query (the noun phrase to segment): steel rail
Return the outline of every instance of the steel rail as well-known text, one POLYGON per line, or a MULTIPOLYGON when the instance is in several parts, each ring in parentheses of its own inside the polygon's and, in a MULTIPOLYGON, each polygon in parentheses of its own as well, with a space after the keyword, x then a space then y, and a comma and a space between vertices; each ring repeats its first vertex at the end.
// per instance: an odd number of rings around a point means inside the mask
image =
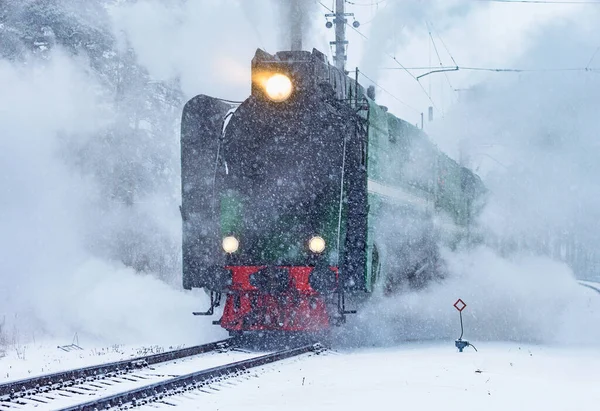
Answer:
POLYGON ((595 292, 600 293, 600 288, 592 285, 585 283, 580 282, 579 284, 582 286, 595 291, 595 292))
POLYGON ((97 379, 101 377, 110 377, 114 375, 125 373, 152 365, 205 353, 229 347, 233 343, 233 339, 229 338, 211 343, 130 359, 69 370, 11 382, 0 385, 0 402, 29 395, 34 395, 40 392, 46 392, 50 390, 63 388, 86 382, 90 379, 97 379))
POLYGON ((58 411, 93 411, 115 407, 120 407, 130 404, 134 406, 146 405, 172 395, 176 395, 192 389, 204 387, 215 380, 235 374, 242 373, 248 369, 272 363, 311 352, 320 353, 324 348, 318 343, 291 349, 284 350, 269 354, 216 367, 199 371, 135 389, 95 400, 61 409, 58 411))

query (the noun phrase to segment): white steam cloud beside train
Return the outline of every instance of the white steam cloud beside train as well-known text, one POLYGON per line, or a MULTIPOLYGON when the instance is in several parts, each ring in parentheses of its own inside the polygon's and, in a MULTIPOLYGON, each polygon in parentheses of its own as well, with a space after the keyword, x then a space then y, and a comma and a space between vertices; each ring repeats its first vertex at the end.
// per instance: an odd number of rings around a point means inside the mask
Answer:
POLYGON ((69 152, 61 136, 75 134, 82 139, 89 138, 110 119, 111 113, 105 109, 102 86, 89 73, 84 62, 57 51, 45 63, 32 58, 27 65, 0 61, 0 83, 4 92, 0 104, 0 172, 3 177, 0 211, 0 324, 4 341, 22 344, 37 338, 54 338, 64 343, 78 333, 82 345, 97 341, 119 342, 193 340, 199 338, 197 321, 191 321, 191 312, 206 300, 203 295, 184 295, 152 276, 143 276, 115 261, 104 261, 92 255, 86 247, 95 225, 104 223, 97 217, 99 210, 89 208, 100 191, 92 179, 75 174, 64 157, 69 152))
MULTIPOLYGON (((192 317, 189 312, 205 308, 206 296, 177 290, 150 275, 143 276, 117 262, 92 256, 85 247, 99 231, 90 229, 104 210, 89 209, 90 199, 100 194, 93 181, 67 167, 69 151, 63 148, 61 136, 72 131, 85 140, 115 116, 105 99, 107 90, 90 73, 87 61, 56 51, 44 62, 32 59, 27 66, 0 61, 0 83, 5 95, 0 101, 0 172, 5 177, 0 202, 0 316, 6 316, 13 338, 29 339, 33 332, 65 339, 75 333, 112 342, 213 339, 220 332, 204 320, 192 317)), ((452 79, 456 88, 485 83, 480 95, 457 104, 432 134, 438 144, 457 158, 459 139, 466 139, 472 165, 485 172, 486 182, 496 193, 489 210, 506 210, 505 203, 515 197, 513 225, 507 234, 520 234, 512 228, 538 229, 540 225, 562 227, 575 216, 586 217, 576 227, 590 227, 600 194, 594 190, 594 164, 587 164, 597 146, 591 121, 597 105, 590 97, 597 86, 593 73, 540 78, 521 76, 521 82, 460 73, 452 79), (503 150, 481 151, 479 145, 508 143, 503 150), (550 146, 536 143, 543 129, 551 133, 550 146), (507 167, 495 167, 495 158, 507 167)), ((354 333, 351 337, 368 342, 394 341, 407 335, 413 338, 455 338, 456 315, 451 305, 456 297, 463 297, 469 305, 465 313, 471 338, 591 342, 595 337, 585 326, 597 320, 598 306, 581 294, 568 267, 544 258, 522 256, 507 260, 485 249, 446 255, 455 276, 449 282, 395 301, 376 302, 352 322, 373 333, 354 333)), ((239 100, 249 94, 249 62, 257 46, 272 51, 285 47, 278 34, 281 16, 268 0, 241 1, 238 9, 232 0, 217 3, 209 0, 190 2, 145 1, 111 9, 115 32, 135 50, 138 60, 157 79, 179 78, 187 97, 202 93, 239 100)), ((556 57, 585 66, 596 46, 590 43, 594 15, 575 6, 566 12, 526 8, 522 16, 485 28, 488 22, 515 12, 489 5, 460 9, 437 26, 457 61, 495 64, 520 62, 532 66, 558 65, 556 57), (558 15, 580 17, 578 28, 556 24, 534 37, 535 30, 557 20, 558 15)), ((409 17, 403 49, 374 47, 381 37, 366 24, 360 29, 372 37, 366 44, 350 29, 350 62, 377 52, 370 60, 385 66, 382 51, 402 52, 402 61, 427 61, 428 37, 418 14, 401 14, 398 18, 409 17)), ((388 71, 378 81, 412 106, 426 107, 429 103, 414 80, 388 71)), ((305 41, 305 50, 315 46, 327 52, 330 33, 316 26, 305 41)), ((396 113, 413 121, 416 113, 379 91, 379 98, 396 113)), ((441 101, 437 85, 446 80, 438 75, 433 82, 433 101, 441 101)), ((166 222, 174 236, 178 236, 178 222, 169 213, 166 222)), ((398 22, 381 14, 381 31, 398 22)), ((148 212, 166 215, 158 206, 147 204, 148 212)), ((483 221, 494 228, 492 219, 483 221)), ((436 20, 436 13, 425 16, 436 20)))
MULTIPOLYGON (((583 70, 538 72, 536 68, 600 68, 600 62, 593 59, 598 46, 595 42, 598 33, 593 22, 599 17, 597 8, 583 8, 573 5, 551 6, 538 12, 548 18, 544 23, 523 31, 528 34, 507 63, 497 62, 487 67, 521 67, 534 72, 491 74, 477 85, 461 92, 460 101, 448 110, 445 117, 428 126, 430 134, 440 147, 482 175, 491 195, 480 222, 490 237, 504 239, 503 256, 488 248, 446 254, 446 260, 455 277, 422 293, 412 293, 396 301, 381 302, 362 314, 358 328, 365 327, 376 340, 394 339, 397 335, 407 335, 413 338, 457 338, 458 322, 452 303, 459 297, 472 302, 465 313, 471 336, 483 339, 503 339, 551 342, 597 343, 600 336, 590 325, 600 320, 600 308, 595 300, 577 285, 573 269, 583 278, 598 278, 598 214, 600 195, 596 179, 600 171, 593 158, 598 158, 597 127, 593 120, 599 107, 593 98, 600 86, 600 78, 596 72, 583 70), (559 262, 570 259, 571 267, 559 262), (551 256, 535 256, 540 251, 551 256)), ((442 73, 434 81, 433 101, 449 83, 442 73)), ((465 51, 452 45, 453 29, 444 38, 456 57, 465 51)), ((488 56, 463 61, 465 66, 484 66, 488 56)), ((449 74, 449 81, 456 85, 473 81, 449 74)), ((383 84, 389 89, 392 83, 388 76, 383 84)))

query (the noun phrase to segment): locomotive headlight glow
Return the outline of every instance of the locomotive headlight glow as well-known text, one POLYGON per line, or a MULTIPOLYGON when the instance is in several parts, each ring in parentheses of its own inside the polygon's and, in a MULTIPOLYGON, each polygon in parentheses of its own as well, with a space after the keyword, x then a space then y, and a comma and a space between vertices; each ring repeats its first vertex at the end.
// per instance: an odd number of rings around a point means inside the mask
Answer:
POLYGON ((308 244, 311 251, 315 253, 322 253, 325 249, 325 244, 326 246, 325 240, 321 237, 319 236, 315 236, 310 239, 308 244))
POLYGON ((223 237, 222 246, 224 251, 229 254, 233 253, 237 251, 239 247, 239 241, 233 236, 228 236, 224 238, 223 237))
POLYGON ((288 99, 292 93, 293 89, 293 86, 290 78, 282 74, 274 74, 268 78, 265 84, 265 88, 267 96, 274 102, 282 102, 288 99))

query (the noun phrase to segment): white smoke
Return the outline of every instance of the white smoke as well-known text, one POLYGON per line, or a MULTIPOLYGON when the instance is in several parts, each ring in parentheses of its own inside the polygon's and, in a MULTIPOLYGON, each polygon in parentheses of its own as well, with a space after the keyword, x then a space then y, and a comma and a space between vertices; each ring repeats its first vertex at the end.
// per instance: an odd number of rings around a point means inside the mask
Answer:
POLYGON ((311 36, 313 26, 316 20, 319 5, 318 2, 301 0, 281 0, 277 2, 280 9, 281 20, 283 24, 280 25, 280 37, 282 40, 279 45, 280 48, 286 50, 291 48, 292 38, 292 33, 296 31, 301 38, 305 50, 311 36))
POLYGON ((216 2, 209 0, 173 3, 156 0, 151 0, 118 7, 111 9, 115 30, 136 52, 140 63, 146 67, 153 77, 162 80, 180 78, 183 91, 190 97, 201 93, 234 100, 242 100, 250 93, 250 62, 257 47, 275 51, 278 44, 278 37, 275 23, 276 19, 270 0, 256 0, 239 2, 231 0, 216 2))
MULTIPOLYGON (((595 114, 600 107, 592 96, 600 90, 600 77, 596 72, 577 71, 520 73, 494 77, 480 87, 473 89, 464 96, 463 102, 452 111, 446 120, 437 124, 434 135, 441 146, 456 152, 457 141, 462 142, 464 162, 483 175, 491 193, 490 203, 482 222, 490 230, 500 237, 510 237, 532 247, 535 252, 548 252, 552 258, 572 260, 572 267, 580 277, 600 276, 597 248, 599 225, 600 190, 597 185, 597 176, 600 171, 594 159, 600 155, 596 134, 595 114)), ((593 40, 599 33, 590 22, 598 17, 597 12, 570 23, 566 22, 550 26, 539 34, 529 52, 516 62, 520 68, 585 68, 598 45, 593 40)))
MULTIPOLYGON (((205 327, 200 327, 190 313, 207 303, 206 296, 180 292, 150 276, 143 276, 115 261, 101 261, 89 252, 88 244, 106 239, 88 238, 93 228, 106 222, 99 210, 92 208, 101 191, 93 178, 82 176, 71 168, 72 154, 67 143, 81 143, 93 138, 111 122, 114 114, 107 102, 110 93, 89 68, 86 59, 71 56, 57 48, 42 59, 29 55, 24 62, 0 60, 0 83, 4 92, 0 104, 0 173, 3 177, 0 198, 0 317, 7 340, 26 340, 41 335, 67 341, 77 332, 82 346, 98 340, 110 343, 197 340, 199 333, 211 334, 205 327)), ((102 152, 85 157, 91 161, 101 161, 102 152)))
POLYGON ((542 257, 533 257, 521 254, 505 259, 486 247, 473 250, 454 253, 446 252, 445 257, 451 277, 443 282, 434 284, 425 290, 372 301, 358 314, 358 318, 349 317, 349 327, 340 333, 340 338, 351 344, 391 344, 409 340, 452 340, 460 337, 460 325, 459 316, 453 305, 459 297, 468 305, 463 312, 465 331, 464 338, 477 345, 477 341, 512 341, 557 344, 598 344, 600 340, 600 330, 589 325, 600 321, 600 299, 597 294, 579 285, 567 266, 542 257))
POLYGON ((421 0, 388 0, 384 9, 377 13, 365 32, 368 36, 360 64, 360 68, 366 72, 377 76, 378 70, 383 66, 390 66, 395 64, 389 56, 396 56, 402 61, 406 62, 408 56, 395 54, 400 50, 404 49, 413 41, 420 36, 427 35, 427 23, 434 20, 440 30, 446 30, 456 24, 461 24, 467 16, 480 6, 468 1, 460 0, 429 1, 425 3, 421 0))
MULTIPOLYGON (((4 177, 0 199, 0 311, 13 323, 63 337, 77 331, 83 336, 116 340, 155 339, 170 333, 175 338, 197 338, 190 311, 204 308, 205 296, 175 291, 152 277, 140 277, 117 262, 94 259, 83 245, 96 239, 88 236, 104 211, 88 209, 100 193, 94 182, 66 167, 65 135, 83 142, 113 120, 110 91, 100 84, 86 61, 55 51, 45 60, 30 60, 25 64, 0 61, 0 84, 4 93, 0 103, 0 172, 4 177)), ((486 81, 476 96, 457 107, 433 134, 437 143, 456 157, 459 140, 465 140, 471 165, 483 173, 495 197, 483 222, 498 234, 538 233, 547 227, 573 230, 590 245, 596 244, 598 198, 595 181, 597 152, 595 117, 598 107, 593 97, 599 89, 597 73, 539 74, 493 81, 482 75, 460 72, 451 77, 457 89, 486 81)), ((454 339, 457 320, 451 302, 462 296, 469 305, 464 317, 469 338, 588 342, 596 337, 586 321, 596 321, 596 303, 583 294, 565 265, 529 255, 502 259, 490 250, 479 250, 445 257, 456 276, 448 283, 377 306, 363 313, 366 323, 393 333, 374 334, 380 339, 402 336, 454 339)), ((155 80, 179 79, 187 96, 201 93, 239 100, 249 95, 250 61, 257 46, 271 52, 287 47, 280 34, 283 18, 269 0, 171 2, 151 0, 115 5, 111 10, 114 27, 124 47, 132 47, 155 80)), ((394 2, 371 27, 362 28, 370 37, 364 61, 373 72, 383 65, 382 52, 396 51, 402 63, 427 61, 428 37, 423 20, 431 20, 460 64, 506 64, 549 67, 564 65, 586 66, 595 48, 597 12, 578 7, 536 9, 534 13, 516 13, 499 5, 477 5, 444 1, 427 8, 416 2, 394 2), (540 33, 540 29, 558 19, 560 23, 540 33), (397 31, 402 41, 391 41, 397 31)), ((419 109, 430 104, 412 78, 394 73, 380 76, 384 85, 419 109)), ((328 42, 311 31, 303 49, 328 42)), ((126 222, 119 210, 111 209, 116 221, 126 222)), ((148 215, 164 212, 148 206, 148 215)), ((178 235, 176 227, 169 225, 167 232, 178 235)), ((177 145, 177 133, 173 130, 172 144, 177 145)), ((400 106, 388 97, 391 109, 400 106)), ((312 16, 316 9, 306 8, 307 16, 312 16)), ((351 54, 361 49, 353 44, 351 54)))
MULTIPOLYGON (((598 344, 600 334, 591 326, 600 320, 600 297, 577 284, 576 276, 600 279, 597 249, 600 193, 596 181, 600 171, 594 159, 599 157, 595 114, 600 108, 594 97, 600 89, 600 77, 595 71, 534 71, 540 68, 592 68, 600 66, 591 58, 597 48, 598 29, 593 23, 599 17, 596 9, 565 5, 560 8, 535 8, 544 19, 536 27, 528 23, 522 45, 506 60, 489 59, 483 54, 469 65, 496 67, 517 67, 535 70, 531 72, 479 75, 472 79, 449 75, 456 88, 465 85, 469 88, 442 121, 438 121, 429 129, 434 141, 455 159, 460 158, 482 176, 490 192, 489 202, 480 221, 488 238, 501 238, 502 253, 483 247, 470 251, 446 252, 444 257, 451 277, 422 291, 373 302, 358 318, 351 336, 372 343, 429 338, 451 339, 460 336, 458 316, 451 303, 462 297, 469 305, 464 313, 467 338, 474 340, 508 340, 553 343, 598 344)), ((458 19, 442 33, 455 56, 465 53, 475 55, 474 49, 463 49, 451 40, 459 30, 458 19)), ((488 13, 513 13, 516 21, 529 21, 532 15, 511 4, 509 9, 491 9, 488 13)), ((462 23, 462 37, 468 36, 470 14, 462 23)), ((447 80, 440 74, 440 82, 447 80)))

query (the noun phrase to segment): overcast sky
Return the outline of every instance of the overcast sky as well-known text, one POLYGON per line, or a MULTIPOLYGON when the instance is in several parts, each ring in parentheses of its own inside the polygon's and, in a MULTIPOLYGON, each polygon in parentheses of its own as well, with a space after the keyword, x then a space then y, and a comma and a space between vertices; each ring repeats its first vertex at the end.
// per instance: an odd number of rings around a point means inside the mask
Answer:
MULTIPOLYGON (((421 112, 433 104, 426 95, 430 94, 436 109, 436 117, 446 113, 460 96, 454 89, 463 89, 486 80, 498 74, 465 71, 448 73, 449 84, 444 74, 437 74, 421 79, 422 87, 389 56, 394 56, 404 67, 438 66, 440 62, 435 51, 436 46, 444 66, 453 65, 452 56, 459 66, 498 67, 515 67, 529 50, 543 41, 542 33, 550 27, 576 22, 581 26, 592 24, 600 5, 580 4, 532 4, 463 0, 357 0, 347 5, 347 12, 352 12, 362 24, 357 31, 348 26, 348 68, 352 70, 357 66, 395 96, 380 92, 380 99, 396 113, 412 122, 419 121, 421 112), (396 70, 379 70, 390 67, 396 70)), ((249 61, 257 47, 273 52, 290 47, 282 41, 286 30, 286 21, 280 9, 285 0, 224 0, 217 4, 204 0, 173 4, 152 0, 115 12, 117 27, 129 35, 141 58, 158 77, 181 74, 187 93, 195 94, 216 88, 225 97, 243 99, 249 92, 249 61)), ((334 38, 334 32, 325 28, 325 14, 334 2, 306 0, 315 4, 310 10, 314 23, 304 42, 305 50, 315 46, 331 56, 328 42, 334 38)), ((556 66, 586 66, 588 61, 569 61, 555 55, 556 66)), ((596 49, 593 45, 586 45, 585 54, 590 58, 596 49)), ((410 70, 415 77, 425 71, 410 70)))

